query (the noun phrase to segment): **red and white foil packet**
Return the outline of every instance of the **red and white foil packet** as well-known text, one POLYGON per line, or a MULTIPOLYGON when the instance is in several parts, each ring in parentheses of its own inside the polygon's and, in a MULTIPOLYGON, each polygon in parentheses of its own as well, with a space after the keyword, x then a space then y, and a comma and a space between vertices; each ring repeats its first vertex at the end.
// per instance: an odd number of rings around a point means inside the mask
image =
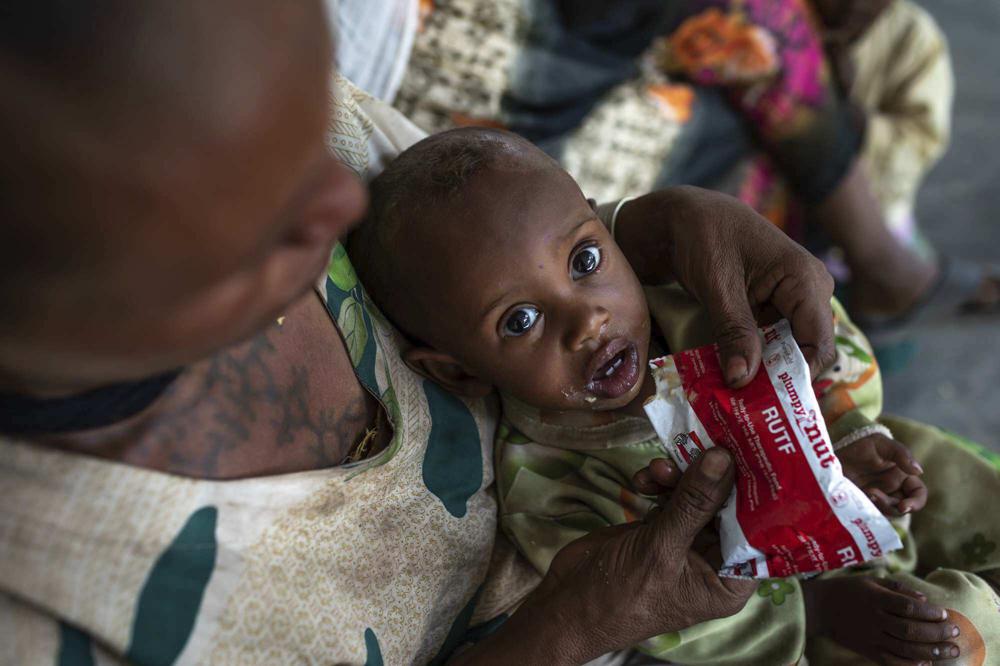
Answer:
POLYGON ((730 389, 724 381, 716 344, 652 360, 650 364, 656 383, 656 395, 646 401, 645 410, 664 446, 682 470, 711 446, 723 446, 732 453, 737 470, 735 490, 719 514, 723 565, 720 574, 733 577, 767 578, 819 573, 865 562, 902 547, 898 534, 866 495, 843 475, 811 384, 809 368, 792 336, 788 321, 763 328, 763 364, 751 383, 740 389, 730 389))

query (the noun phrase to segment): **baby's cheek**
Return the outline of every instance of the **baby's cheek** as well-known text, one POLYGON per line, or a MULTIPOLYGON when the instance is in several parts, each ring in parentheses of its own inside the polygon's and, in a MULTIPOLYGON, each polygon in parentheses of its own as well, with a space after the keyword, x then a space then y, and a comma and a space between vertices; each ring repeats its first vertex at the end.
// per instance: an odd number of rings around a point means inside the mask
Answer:
POLYGON ((546 358, 532 358, 524 362, 514 359, 509 359, 502 371, 505 380, 499 388, 530 405, 542 408, 560 410, 585 408, 587 404, 585 389, 581 378, 575 376, 571 369, 551 355, 546 358))

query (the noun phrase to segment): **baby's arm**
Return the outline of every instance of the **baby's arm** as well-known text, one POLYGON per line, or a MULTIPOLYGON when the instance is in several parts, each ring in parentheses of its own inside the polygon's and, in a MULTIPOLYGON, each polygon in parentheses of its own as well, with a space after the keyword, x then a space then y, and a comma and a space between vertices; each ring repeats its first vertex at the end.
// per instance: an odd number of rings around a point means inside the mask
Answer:
POLYGON ((841 305, 833 300, 836 361, 816 378, 813 384, 838 457, 844 467, 845 475, 866 491, 882 512, 888 515, 900 515, 921 509, 926 502, 927 490, 920 478, 923 471, 905 446, 893 439, 890 431, 876 421, 882 409, 883 396, 880 372, 869 342, 862 332, 852 323, 841 305))

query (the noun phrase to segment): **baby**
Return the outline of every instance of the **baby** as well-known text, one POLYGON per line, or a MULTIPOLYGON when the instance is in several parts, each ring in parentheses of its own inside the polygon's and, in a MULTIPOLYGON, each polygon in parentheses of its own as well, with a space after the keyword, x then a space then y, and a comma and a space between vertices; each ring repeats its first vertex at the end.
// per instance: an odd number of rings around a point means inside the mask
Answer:
MULTIPOLYGON (((503 530, 542 573, 560 547, 596 528, 641 518, 653 505, 629 481, 664 453, 641 407, 654 388, 646 366, 650 357, 712 342, 704 311, 675 285, 643 287, 607 227, 569 175, 541 151, 511 133, 481 128, 464 128, 435 135, 404 151, 372 184, 370 217, 350 238, 348 252, 371 298, 414 344, 403 355, 409 367, 457 395, 471 397, 500 391, 505 417, 497 442, 497 482, 503 530)), ((801 658, 807 636, 829 638, 828 651, 849 648, 881 663, 926 663, 956 655, 957 626, 915 586, 923 582, 910 576, 905 584, 889 573, 894 562, 881 562, 862 571, 839 572, 811 581, 769 579, 740 614, 644 642, 643 650, 678 663, 788 664, 801 658)), ((825 417, 847 475, 872 496, 882 511, 896 517, 921 509, 927 497, 918 463, 874 421, 881 407, 878 372, 866 341, 837 306, 838 361, 817 383, 825 417)))

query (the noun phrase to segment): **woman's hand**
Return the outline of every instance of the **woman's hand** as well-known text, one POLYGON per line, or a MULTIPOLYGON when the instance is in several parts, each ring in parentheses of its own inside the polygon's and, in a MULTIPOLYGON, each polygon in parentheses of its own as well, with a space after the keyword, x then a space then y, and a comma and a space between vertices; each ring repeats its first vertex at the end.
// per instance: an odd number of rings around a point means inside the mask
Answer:
POLYGON ((566 546, 556 557, 542 583, 500 630, 455 660, 459 663, 561 664, 582 663, 606 653, 631 646, 648 637, 681 629, 738 612, 757 586, 751 581, 719 578, 714 569, 691 548, 697 534, 713 519, 734 485, 730 455, 721 449, 712 449, 687 470, 662 510, 654 512, 646 521, 600 529, 566 546))
POLYGON ((644 284, 662 283, 675 278, 705 307, 711 317, 728 383, 735 387, 743 386, 756 374, 761 358, 761 344, 757 331, 757 318, 776 312, 790 321, 794 335, 815 376, 835 359, 832 309, 833 280, 821 262, 746 205, 727 195, 692 187, 676 187, 654 192, 624 204, 619 213, 614 236, 644 284))

